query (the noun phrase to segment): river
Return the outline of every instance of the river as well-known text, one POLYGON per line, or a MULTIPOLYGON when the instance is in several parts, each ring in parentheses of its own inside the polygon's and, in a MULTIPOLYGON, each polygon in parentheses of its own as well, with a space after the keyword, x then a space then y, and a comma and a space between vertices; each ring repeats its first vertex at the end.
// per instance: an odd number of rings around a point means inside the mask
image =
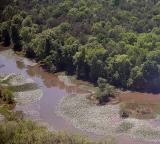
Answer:
MULTIPOLYGON (((90 137, 94 140, 100 139, 104 137, 105 136, 99 136, 92 133, 88 133, 80 130, 72 126, 69 121, 65 120, 61 117, 56 114, 56 108, 58 103, 63 97, 71 95, 73 93, 82 93, 86 91, 87 91, 87 89, 80 87, 86 82, 78 81, 76 84, 72 85, 65 85, 64 81, 59 80, 58 76, 54 74, 51 74, 42 69, 39 65, 32 65, 33 63, 32 61, 26 58, 13 54, 7 54, 3 51, 1 51, 0 54, 0 72, 3 73, 17 73, 21 74, 27 78, 30 78, 34 80, 39 86, 43 91, 43 97, 38 101, 33 103, 27 104, 17 104, 15 110, 20 110, 24 112, 25 116, 25 118, 29 118, 33 120, 35 120, 46 125, 49 129, 53 130, 64 131, 86 135, 90 137)), ((128 137, 123 136, 119 136, 118 138, 117 136, 118 142, 120 144, 137 144, 142 143, 146 144, 150 144, 153 142, 146 142, 141 140, 135 139, 134 140, 128 137)))

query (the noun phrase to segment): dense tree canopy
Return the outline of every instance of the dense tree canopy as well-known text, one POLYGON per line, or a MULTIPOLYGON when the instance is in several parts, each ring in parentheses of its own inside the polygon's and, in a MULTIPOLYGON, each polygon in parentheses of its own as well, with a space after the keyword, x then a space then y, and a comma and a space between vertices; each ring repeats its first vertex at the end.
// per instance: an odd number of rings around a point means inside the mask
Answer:
POLYGON ((14 50, 23 50, 27 56, 41 62, 46 69, 52 72, 64 70, 69 74, 76 74, 78 78, 86 79, 92 82, 96 83, 99 77, 107 80, 107 83, 120 87, 132 89, 145 90, 158 90, 158 86, 160 85, 160 18, 160 2, 157 0, 77 0, 18 0, 14 1, 6 1, 6 5, 2 7, 2 13, 0 27, 0 39, 4 45, 8 45, 13 42, 14 50))

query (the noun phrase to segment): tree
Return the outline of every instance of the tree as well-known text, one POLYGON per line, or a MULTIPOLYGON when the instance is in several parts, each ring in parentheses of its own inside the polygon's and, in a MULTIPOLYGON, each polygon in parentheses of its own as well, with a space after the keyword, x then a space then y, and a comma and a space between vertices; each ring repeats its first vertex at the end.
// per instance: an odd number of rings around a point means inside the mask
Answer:
POLYGON ((17 25, 17 28, 20 28, 23 20, 23 17, 19 14, 17 14, 12 17, 12 21, 11 21, 13 25, 17 25))
POLYGON ((76 72, 77 78, 81 78, 85 79, 88 78, 89 74, 89 66, 86 64, 85 59, 86 52, 84 48, 81 48, 81 51, 76 53, 74 57, 74 61, 76 61, 74 63, 76 67, 76 72))
POLYGON ((142 65, 140 66, 136 66, 131 69, 130 77, 129 78, 127 84, 128 88, 132 88, 135 89, 140 90, 144 84, 144 79, 142 69, 142 65))
POLYGON ((8 6, 7 5, 3 11, 3 15, 5 20, 9 20, 13 18, 12 17, 17 13, 17 9, 13 6, 9 5, 8 6))
POLYGON ((103 64, 101 64, 101 61, 104 61, 106 55, 106 51, 102 45, 95 40, 91 41, 91 40, 85 45, 81 46, 79 50, 75 55, 75 60, 77 68, 77 72, 78 76, 83 76, 88 79, 90 78, 91 81, 95 82, 100 75, 104 72, 100 71, 103 69, 103 64), (98 67, 100 68, 98 72, 96 69, 96 67, 98 67), (96 65, 95 65, 94 61, 95 62, 96 60, 96 65))
POLYGON ((8 31, 10 31, 9 27, 9 23, 8 22, 4 22, 3 24, 2 22, 1 29, 2 37, 3 45, 5 46, 9 46, 11 42, 10 39, 10 32, 8 31))
POLYGON ((120 0, 112 0, 113 6, 119 6, 120 2, 120 0))
POLYGON ((160 63, 160 50, 154 50, 156 51, 152 51, 147 54, 147 60, 150 61, 154 61, 158 63, 159 65, 160 63))
POLYGON ((152 61, 146 61, 143 65, 142 69, 143 75, 144 78, 148 81, 149 81, 153 79, 158 77, 160 73, 159 72, 159 67, 157 63, 158 62, 152 61))
POLYGON ((12 41, 14 45, 13 49, 16 51, 21 51, 22 49, 21 40, 17 26, 18 25, 13 24, 11 27, 11 35, 12 41))
POLYGON ((74 60, 74 56, 78 50, 79 46, 80 46, 79 42, 76 38, 72 36, 68 36, 64 41, 64 45, 62 49, 62 60, 65 66, 65 68, 68 74, 73 74, 74 70, 75 72, 74 60))
POLYGON ((127 54, 126 56, 125 54, 123 55, 116 55, 112 58, 110 60, 108 64, 108 68, 107 68, 109 72, 109 75, 112 77, 110 81, 112 83, 115 85, 125 87, 127 87, 126 83, 129 78, 130 74, 131 67, 131 63, 129 58, 127 54))
POLYGON ((22 26, 24 27, 28 26, 26 27, 31 27, 32 25, 32 20, 31 16, 27 16, 22 22, 22 26))
POLYGON ((115 97, 117 95, 117 91, 114 87, 114 86, 111 85, 106 82, 108 81, 102 78, 99 78, 97 82, 98 84, 99 89, 98 90, 97 94, 97 98, 99 102, 99 104, 104 104, 108 102, 109 102, 109 101, 111 97, 115 97))
POLYGON ((99 76, 100 77, 104 76, 104 63, 100 60, 98 60, 98 58, 96 56, 92 58, 92 60, 90 68, 90 79, 92 82, 96 82, 99 76))
POLYGON ((46 49, 44 51, 46 56, 48 56, 50 52, 51 48, 51 44, 52 46, 51 41, 50 39, 46 39, 45 41, 45 45, 44 49, 46 49))
POLYGON ((4 46, 9 46, 10 44, 10 35, 8 30, 4 29, 2 32, 2 37, 4 44, 4 46))
POLYGON ((19 50, 22 48, 26 56, 33 58, 40 62, 44 62, 47 67, 51 67, 57 71, 65 70, 68 74, 72 74, 76 73, 78 78, 82 78, 95 83, 99 77, 104 77, 109 83, 118 87, 129 88, 136 88, 140 89, 149 84, 153 84, 158 86, 158 80, 156 81, 151 75, 159 76, 157 69, 159 69, 160 60, 159 56, 160 44, 160 5, 157 0, 94 0, 46 0, 48 1, 40 0, 25 0, 20 0, 9 3, 6 1, 7 6, 4 7, 2 2, 2 6, 3 16, 1 16, 1 27, 0 38, 7 47, 10 43, 10 36, 15 47, 14 48, 19 50))

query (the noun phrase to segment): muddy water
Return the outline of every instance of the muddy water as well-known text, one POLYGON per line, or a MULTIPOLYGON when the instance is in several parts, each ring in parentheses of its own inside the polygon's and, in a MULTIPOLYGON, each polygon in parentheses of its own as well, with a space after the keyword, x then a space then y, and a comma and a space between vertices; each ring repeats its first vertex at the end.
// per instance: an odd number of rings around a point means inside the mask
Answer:
MULTIPOLYGON (((57 130, 61 130, 74 133, 78 133, 89 136, 90 137, 95 140, 103 138, 105 136, 99 136, 92 133, 83 132, 78 129, 74 128, 70 123, 71 122, 67 121, 60 117, 56 115, 56 107, 61 98, 72 94, 73 93, 82 93, 87 92, 87 89, 80 87, 85 84, 81 81, 72 86, 65 85, 63 81, 60 81, 57 75, 54 75, 44 71, 42 68, 37 65, 33 66, 31 61, 25 58, 15 55, 9 56, 0 51, 0 72, 3 73, 19 73, 26 77, 27 78, 32 78, 39 86, 43 91, 43 96, 40 101, 34 103, 26 104, 17 104, 16 108, 14 109, 18 110, 22 110, 24 113, 26 118, 30 118, 34 120, 36 120, 45 124, 51 129, 57 130)), ((156 95, 136 93, 128 92, 129 93, 125 93, 121 94, 121 100, 135 100, 139 101, 139 96, 141 97, 140 100, 146 100, 155 102, 160 101, 160 95, 156 95)), ((128 137, 124 136, 118 136, 117 139, 119 144, 150 144, 153 142, 146 142, 142 140, 136 139, 132 139, 128 137)))
MULTIPOLYGON (((21 57, 17 55, 8 54, 7 55, 5 51, 1 51, 0 54, 0 73, 16 73, 21 74, 27 78, 30 78, 34 80, 39 86, 43 91, 43 97, 38 101, 33 103, 25 104, 17 104, 15 110, 20 110, 24 112, 26 118, 31 118, 29 119, 35 120, 47 126, 48 126, 48 128, 52 130, 56 130, 65 131, 73 133, 79 133, 84 135, 88 135, 85 133, 75 128, 67 121, 60 117, 56 115, 56 109, 57 105, 61 98, 68 96, 74 93, 85 93, 89 91, 83 87, 82 89, 80 86, 84 84, 81 80, 73 85, 65 85, 63 81, 60 81, 57 75, 51 74, 43 70, 38 64, 33 66, 33 62, 28 59, 21 57)), ((87 134, 90 136, 95 139, 99 138, 99 136, 92 134, 87 134)))

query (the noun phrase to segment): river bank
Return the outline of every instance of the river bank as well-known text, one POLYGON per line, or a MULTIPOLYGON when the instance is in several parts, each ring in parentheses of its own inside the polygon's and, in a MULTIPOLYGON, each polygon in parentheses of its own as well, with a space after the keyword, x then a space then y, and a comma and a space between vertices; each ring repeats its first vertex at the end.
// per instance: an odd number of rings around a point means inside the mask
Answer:
MULTIPOLYGON (((127 144, 131 143, 136 140, 132 138, 134 134, 137 140, 138 137, 142 138, 146 138, 146 136, 142 135, 137 129, 132 131, 133 125, 129 123, 135 123, 138 125, 134 126, 141 130, 141 127, 137 124, 141 124, 139 120, 132 119, 124 120, 125 124, 124 125, 118 115, 119 107, 118 105, 108 105, 100 107, 90 104, 85 97, 88 94, 95 88, 90 86, 82 81, 78 81, 74 82, 74 80, 68 78, 67 76, 61 75, 60 76, 51 74, 45 71, 35 63, 25 58, 15 55, 9 54, 9 57, 5 52, 0 53, 0 65, 4 65, 0 70, 5 73, 21 73, 24 77, 32 79, 36 82, 43 92, 43 97, 37 101, 32 103, 22 104, 17 104, 15 110, 21 110, 25 113, 25 118, 33 120, 42 123, 47 126, 52 130, 61 130, 67 131, 73 133, 78 133, 89 136, 94 140, 105 137, 108 134, 115 135, 113 136, 118 137, 120 144, 126 142, 123 138, 131 137, 127 144), (60 110, 57 115, 57 107, 61 106, 60 110), (128 132, 124 131, 123 127, 127 127, 128 132), (119 135, 123 134, 119 140, 119 135), (116 127, 112 126, 118 123, 116 127), (68 109, 70 114, 68 117, 68 109)), ((155 139, 159 140, 159 129, 150 133, 144 129, 147 139, 150 143, 155 141, 155 139), (154 133, 154 137, 152 136, 154 133)), ((151 120, 147 120, 147 129, 152 122, 155 124, 155 122, 151 120)), ((122 97, 127 99, 130 95, 134 97, 134 93, 130 92, 126 97, 122 97)), ((156 130, 157 125, 150 127, 156 130)), ((145 144, 144 140, 140 140, 145 144)), ((151 129, 148 130, 151 131, 151 129)))

